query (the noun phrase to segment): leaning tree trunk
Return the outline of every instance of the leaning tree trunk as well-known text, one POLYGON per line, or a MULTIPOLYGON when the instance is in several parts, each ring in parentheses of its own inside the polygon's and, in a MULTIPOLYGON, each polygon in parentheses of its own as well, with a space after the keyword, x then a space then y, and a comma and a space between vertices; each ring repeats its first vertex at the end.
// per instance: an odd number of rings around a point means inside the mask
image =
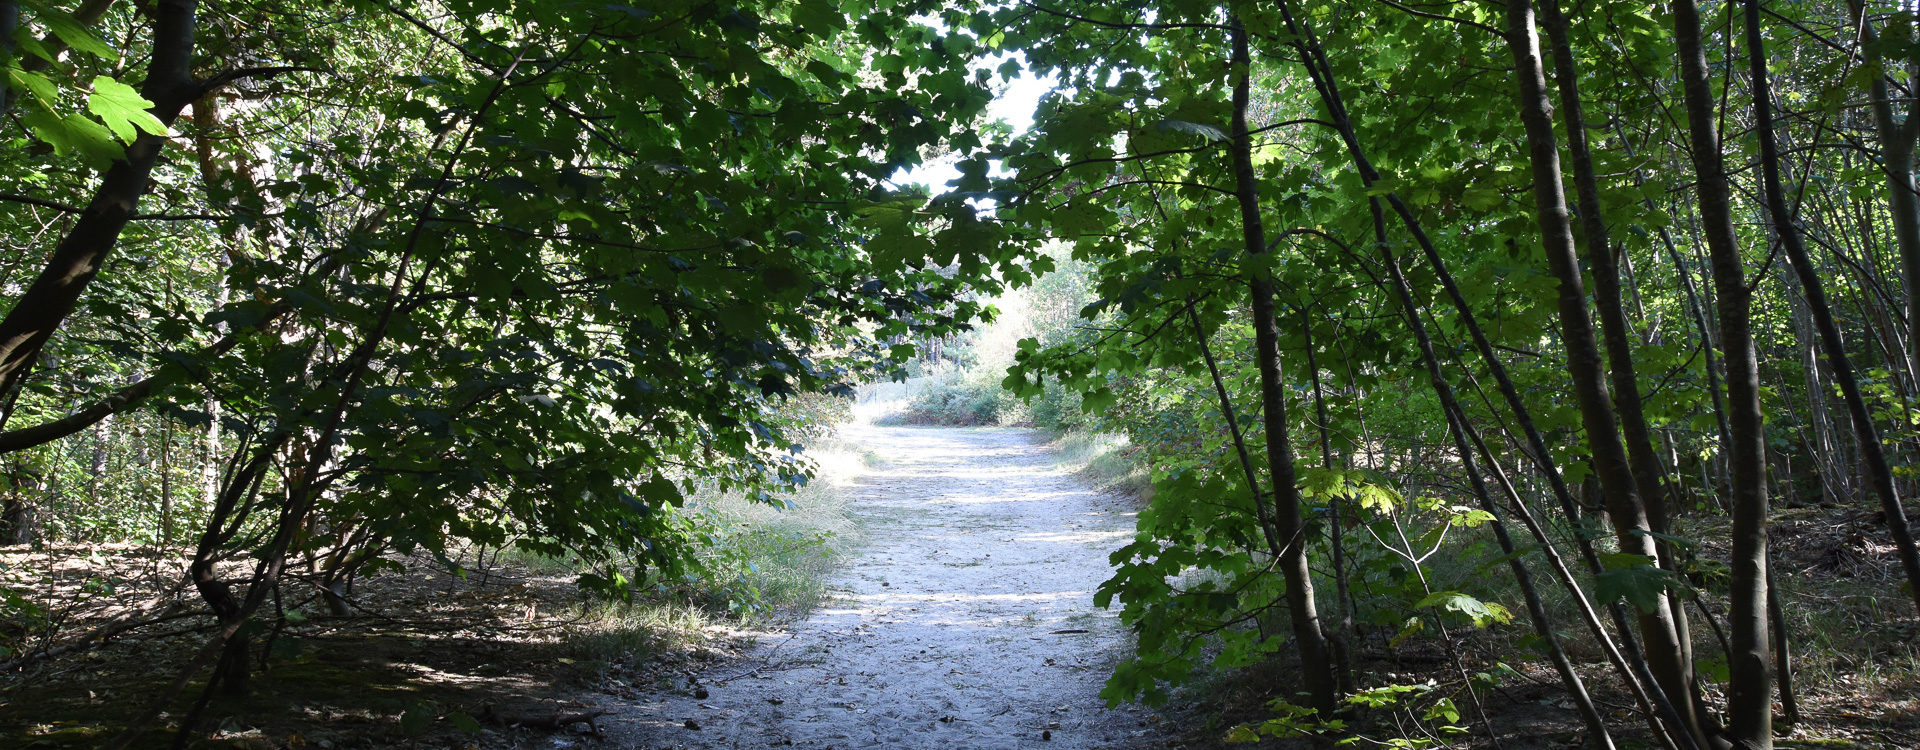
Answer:
MULTIPOLYGON (((1507 42, 1515 61, 1521 117, 1529 149, 1537 218, 1548 263, 1558 280, 1560 334, 1567 353, 1567 364, 1594 465, 1621 551, 1639 554, 1655 565, 1661 559, 1649 515, 1636 482, 1636 474, 1621 439, 1606 380, 1606 368, 1594 334, 1564 193, 1558 148, 1530 0, 1509 0, 1506 11, 1507 42)), ((1670 600, 1663 596, 1655 607, 1639 614, 1639 628, 1654 676, 1672 702, 1682 724, 1675 730, 1689 734, 1701 745, 1707 741, 1694 706, 1693 673, 1670 600)), ((1619 299, 1616 275, 1612 299, 1617 311, 1619 299)))
MULTIPOLYGON (((1862 0, 1852 0, 1849 4, 1854 24, 1861 34, 1859 48, 1872 75, 1869 90, 1871 109, 1882 150, 1881 166, 1888 179, 1888 206, 1906 287, 1909 321, 1920 315, 1920 197, 1914 181, 1916 140, 1920 138, 1920 104, 1909 100, 1905 118, 1896 120, 1877 32, 1866 14, 1862 0)), ((1908 338, 1908 369, 1915 382, 1920 382, 1920 336, 1910 332, 1908 338)))
POLYGON ((1446 379, 1419 310, 1414 301, 1398 260, 1386 242, 1384 215, 1378 197, 1370 199, 1376 241, 1427 371, 1430 384, 1446 415, 1449 428, 1461 465, 1483 510, 1495 517, 1491 526, 1516 583, 1522 590, 1530 620, 1564 686, 1589 730, 1588 743, 1600 748, 1614 748, 1615 744, 1603 716, 1586 689, 1584 683, 1561 647, 1559 637, 1534 585, 1531 574, 1511 538, 1475 461, 1475 454, 1470 444, 1470 426, 1451 385, 1446 379))
MULTIPOLYGON (((1384 196, 1421 250, 1484 361, 1527 440, 1529 459, 1539 468, 1570 523, 1578 524, 1582 515, 1542 435, 1534 423, 1529 410, 1431 240, 1410 207, 1391 190, 1384 196)), ((1293 45, 1347 148, 1363 184, 1370 187, 1381 179, 1359 140, 1332 71, 1311 29, 1284 0, 1278 6, 1292 36, 1293 45)), ((1679 713, 1650 670, 1619 602, 1606 606, 1619 631, 1620 649, 1625 655, 1622 678, 1633 687, 1637 698, 1643 698, 1655 708, 1651 720, 1671 726, 1684 725, 1679 713)), ((1586 566, 1596 574, 1603 570, 1590 536, 1581 528, 1574 537, 1586 566)), ((1680 732, 1672 738, 1683 749, 1697 746, 1691 734, 1680 732)))
MULTIPOLYGON (((1541 0, 1541 19, 1551 41, 1557 84, 1587 257, 1594 281, 1595 300, 1611 378, 1613 405, 1618 416, 1637 495, 1645 509, 1651 538, 1660 566, 1679 575, 1684 567, 1666 536, 1672 536, 1671 507, 1664 485, 1666 471, 1651 438, 1633 358, 1632 335, 1623 304, 1620 263, 1625 251, 1612 244, 1603 212, 1598 180, 1587 138, 1587 125, 1580 96, 1578 65, 1571 46, 1568 25, 1557 0, 1541 0)), ((1675 642, 1679 645, 1678 663, 1686 666, 1684 673, 1691 680, 1693 658, 1689 628, 1680 591, 1669 591, 1668 599, 1675 642)), ((1696 716, 1710 715, 1696 705, 1696 716)))
MULTIPOLYGON (((1817 304, 1813 297, 1819 278, 1809 285, 1805 280, 1813 270, 1804 260, 1793 262, 1808 291, 1808 301, 1828 350, 1828 359, 1842 388, 1875 492, 1880 498, 1886 523, 1894 539, 1916 606, 1920 608, 1920 556, 1901 503, 1898 499, 1877 429, 1865 407, 1836 329, 1829 338, 1832 321, 1823 299, 1817 304)), ((1906 120, 1895 125, 1885 76, 1876 71, 1871 88, 1874 114, 1884 149, 1883 166, 1888 175, 1891 211, 1909 296, 1909 321, 1920 320, 1920 270, 1920 195, 1916 195, 1913 172, 1916 139, 1920 137, 1920 104, 1909 104, 1906 120)), ((1862 33, 1869 66, 1882 66, 1874 31, 1857 0, 1852 5, 1862 33)), ((1920 383, 1920 336, 1910 330, 1908 339, 1913 377, 1920 383)), ((1756 96, 1756 107, 1762 103, 1756 96)))
MULTIPOLYGON (((147 190, 152 171, 168 140, 166 136, 142 132, 103 176, 95 194, 50 255, 43 270, 0 321, 0 396, 15 390, 43 346, 73 309, 134 215, 137 202, 147 190)), ((156 103, 151 112, 163 125, 173 122, 189 102, 199 97, 203 87, 191 74, 197 1, 191 0, 160 0, 153 10, 153 47, 141 96, 156 103)))
MULTIPOLYGON (((1885 523, 1893 536, 1897 554, 1907 575, 1916 608, 1920 608, 1920 554, 1893 480, 1891 469, 1876 424, 1862 394, 1854 369, 1826 297, 1824 283, 1806 251, 1803 236, 1779 176, 1779 149, 1774 131, 1770 87, 1757 4, 1747 1, 1747 31, 1757 133, 1759 137, 1763 185, 1770 222, 1801 285, 1808 312, 1812 318, 1824 356, 1846 404, 1870 485, 1881 504, 1885 523)), ((1760 640, 1764 649, 1764 630, 1760 640)))

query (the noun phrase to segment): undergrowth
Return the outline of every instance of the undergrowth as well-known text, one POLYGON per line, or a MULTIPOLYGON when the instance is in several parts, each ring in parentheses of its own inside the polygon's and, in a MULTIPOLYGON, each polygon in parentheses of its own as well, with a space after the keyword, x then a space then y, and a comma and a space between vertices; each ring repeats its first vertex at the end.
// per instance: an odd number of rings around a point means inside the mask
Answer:
POLYGON ((1099 489, 1129 497, 1142 504, 1150 500, 1153 493, 1151 475, 1126 436, 1112 433, 1075 431, 1060 433, 1051 446, 1061 466, 1099 489))
POLYGON ((680 577, 650 580, 631 601, 584 600, 578 605, 564 641, 582 673, 595 673, 614 663, 633 663, 660 655, 699 651, 733 632, 803 618, 829 598, 825 576, 859 544, 863 535, 850 510, 844 487, 864 466, 867 457, 846 444, 830 441, 813 452, 820 471, 814 480, 778 506, 730 494, 695 497, 686 506, 703 540, 696 567, 680 577))

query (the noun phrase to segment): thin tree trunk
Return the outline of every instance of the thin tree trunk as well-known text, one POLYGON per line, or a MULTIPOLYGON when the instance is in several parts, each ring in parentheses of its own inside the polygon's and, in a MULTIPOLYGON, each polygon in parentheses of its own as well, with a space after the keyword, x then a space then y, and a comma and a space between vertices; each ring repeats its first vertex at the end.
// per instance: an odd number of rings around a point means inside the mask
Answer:
MULTIPOLYGON (((1537 218, 1548 263, 1558 280, 1560 332, 1591 455, 1621 551, 1644 555, 1654 565, 1662 560, 1647 505, 1620 434, 1613 403, 1608 392, 1605 367, 1587 309, 1580 267, 1565 199, 1559 156, 1530 0, 1509 0, 1506 10, 1507 42, 1515 61, 1521 118, 1527 135, 1537 218)), ((1639 613, 1639 628, 1654 676, 1673 703, 1686 732, 1703 745, 1707 740, 1694 706, 1696 691, 1691 664, 1670 600, 1663 596, 1655 608, 1639 613)), ((1611 303, 1617 317, 1620 303, 1617 273, 1614 269, 1611 303)), ((1630 384, 1631 402, 1637 405, 1637 386, 1630 384)), ((1626 362, 1615 361, 1615 368, 1630 364, 1630 350, 1626 362)), ((1595 257, 1608 252, 1597 248, 1595 257)))
POLYGON ((1801 717, 1792 678, 1793 665, 1789 638, 1777 586, 1774 585, 1773 572, 1774 566, 1768 564, 1768 595, 1767 604, 1774 659, 1774 665, 1782 708, 1782 723, 1789 727, 1799 724, 1801 717))
POLYGON ((1336 687, 1314 595, 1292 448, 1289 440, 1285 398, 1287 390, 1280 358, 1278 326, 1275 309, 1275 290, 1270 271, 1261 267, 1267 243, 1259 210, 1258 189, 1251 158, 1251 138, 1246 117, 1250 99, 1250 59, 1247 35, 1237 15, 1230 20, 1232 31, 1233 101, 1232 136, 1235 188, 1248 264, 1253 267, 1249 287, 1262 394, 1263 418, 1276 533, 1282 544, 1278 563, 1287 585, 1286 593, 1290 622, 1302 666, 1302 685, 1312 707, 1330 717, 1335 707, 1336 687))
MULTIPOLYGON (((1342 526, 1343 508, 1343 495, 1336 493, 1328 498, 1328 532, 1336 592, 1336 616, 1329 638, 1338 685, 1342 695, 1351 694, 1356 688, 1348 641, 1352 628, 1352 622, 1342 526)), ((1304 307, 1299 312, 1316 415, 1323 469, 1333 471, 1335 463, 1329 433, 1329 417, 1325 402, 1319 367, 1312 336, 1312 322, 1304 307)))
POLYGON ((1766 540, 1768 506, 1765 439, 1757 357, 1751 329, 1751 289, 1747 286, 1745 265, 1734 230, 1729 187, 1716 125, 1714 95, 1701 39, 1700 18, 1694 0, 1675 0, 1672 6, 1702 229, 1709 254, 1727 373, 1729 419, 1732 442, 1728 445, 1733 552, 1731 562, 1732 636, 1730 728, 1736 741, 1762 748, 1771 747, 1770 715, 1771 681, 1765 640, 1766 540))
POLYGON ((99 507, 99 495, 101 479, 105 472, 108 455, 108 436, 105 425, 95 427, 93 431, 92 449, 87 482, 88 501, 92 507, 99 507))
POLYGON ((46 485, 40 481, 38 476, 24 469, 16 469, 10 481, 11 486, 6 494, 4 503, 0 505, 0 545, 23 545, 33 543, 35 536, 35 522, 36 508, 35 495, 44 493, 46 485))
POLYGON ((1274 533, 1272 521, 1267 517, 1262 490, 1257 474, 1258 470, 1247 446, 1234 409, 1231 397, 1225 386, 1205 331, 1195 309, 1196 305, 1190 301, 1186 311, 1215 389, 1223 417, 1227 424, 1242 469, 1249 488, 1255 515, 1270 552, 1277 555, 1282 547, 1274 533))
MULTIPOLYGON (((1920 106, 1909 102, 1904 120, 1896 120, 1888 87, 1885 61, 1879 51, 1877 31, 1866 14, 1862 0, 1853 0, 1848 4, 1861 36, 1860 49, 1872 74, 1869 90, 1871 107, 1882 151, 1881 166, 1887 176, 1888 206, 1905 281, 1909 322, 1920 316, 1920 194, 1915 193, 1914 170, 1916 139, 1920 139, 1920 106)), ((1915 381, 1920 383, 1920 335, 1909 334, 1908 369, 1915 381)))
POLYGON ((1530 572, 1519 555, 1476 464, 1464 412, 1443 372, 1424 323, 1412 297, 1399 264, 1385 241, 1385 224, 1378 198, 1371 198, 1370 203, 1375 220, 1376 240, 1393 280, 1399 301, 1422 356, 1431 386, 1447 417, 1449 431, 1461 461, 1461 468, 1467 475, 1482 509, 1496 517, 1491 526, 1517 584, 1522 590, 1531 623, 1547 649, 1549 658, 1588 728, 1590 743, 1601 748, 1613 748, 1614 743, 1604 719, 1560 645, 1552 623, 1533 584, 1530 572))
POLYGON ((171 429, 162 429, 161 434, 161 444, 159 450, 159 461, 161 474, 160 521, 160 547, 165 548, 171 545, 173 534, 173 511, 174 513, 171 449, 171 429))
MULTIPOLYGON (((1679 575, 1684 568, 1675 548, 1663 537, 1672 536, 1671 513, 1664 486, 1666 471, 1654 447, 1644 409, 1634 362, 1631 330, 1624 310, 1619 262, 1626 254, 1610 240, 1600 197, 1599 184, 1586 135, 1588 128, 1579 91, 1578 63, 1572 51, 1567 24, 1556 0, 1541 0, 1543 22, 1552 43, 1558 87, 1583 234, 1595 288, 1595 299, 1612 382, 1612 404, 1618 416, 1634 487, 1645 510, 1649 535, 1634 533, 1644 541, 1651 541, 1659 566, 1679 575)), ((1684 686, 1697 702, 1700 694, 1693 684, 1691 637, 1680 592, 1668 591, 1667 604, 1677 652, 1673 657, 1684 680, 1669 680, 1675 683, 1668 692, 1684 686)), ((1545 105, 1546 93, 1541 90, 1536 101, 1547 108, 1538 114, 1545 127, 1543 134, 1551 141, 1551 105, 1545 105)), ((1528 46, 1535 66, 1540 66, 1536 40, 1528 46)), ((1556 181, 1552 186, 1564 210, 1564 191, 1556 181)), ((1578 265, 1573 265, 1571 279, 1578 285, 1578 265)), ((1711 715, 1696 706, 1698 716, 1711 715)))
MULTIPOLYGON (((1581 513, 1529 411, 1442 259, 1409 206, 1393 192, 1386 193, 1386 199, 1423 252, 1440 285, 1455 308, 1528 441, 1529 456, 1547 480, 1570 523, 1578 523, 1581 513)), ((1278 6, 1293 38, 1292 42, 1347 148, 1364 185, 1372 186, 1381 177, 1363 150, 1318 41, 1307 26, 1292 12, 1290 4, 1284 0, 1278 6)), ((1648 665, 1631 633, 1622 609, 1616 601, 1607 607, 1619 628, 1619 636, 1629 663, 1652 705, 1656 707, 1658 720, 1677 726, 1683 724, 1677 709, 1650 672, 1648 665)), ((1583 531, 1575 534, 1576 544, 1588 568, 1597 573, 1602 567, 1588 535, 1583 531)), ((1691 732, 1667 733, 1672 742, 1683 748, 1697 747, 1691 732)))
MULTIPOLYGON (((1883 518, 1895 544, 1895 550, 1908 579, 1911 597, 1920 611, 1920 553, 1895 486, 1878 428, 1860 390, 1852 365, 1826 299, 1823 282, 1807 254, 1801 232, 1779 177, 1779 158, 1770 99, 1770 85, 1759 18, 1761 10, 1755 0, 1747 0, 1747 30, 1757 132, 1764 189, 1770 222, 1801 284, 1828 365, 1846 403, 1870 485, 1881 504, 1883 518)), ((1735 651, 1740 658, 1750 658, 1747 648, 1759 648, 1763 661, 1767 640, 1764 626, 1765 578, 1765 531, 1763 518, 1755 554, 1760 554, 1759 600, 1743 604, 1739 598, 1734 599, 1735 651), (1741 619, 1755 617, 1762 625, 1751 643, 1744 642, 1740 631, 1741 619)))

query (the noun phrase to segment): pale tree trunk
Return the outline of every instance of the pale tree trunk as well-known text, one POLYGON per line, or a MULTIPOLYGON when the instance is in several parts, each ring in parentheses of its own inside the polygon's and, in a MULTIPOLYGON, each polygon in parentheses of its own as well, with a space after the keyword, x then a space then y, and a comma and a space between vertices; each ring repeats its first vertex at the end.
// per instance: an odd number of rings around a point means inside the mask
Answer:
MULTIPOLYGON (((1343 497, 1337 494, 1328 498, 1328 534, 1336 593, 1336 601, 1333 625, 1328 631, 1335 672, 1341 694, 1350 694, 1356 690, 1349 646, 1349 638, 1353 627, 1343 533, 1343 497)), ((1330 422, 1312 336, 1312 321, 1303 307, 1299 313, 1320 441, 1323 469, 1333 470, 1335 464, 1329 429, 1330 422)))

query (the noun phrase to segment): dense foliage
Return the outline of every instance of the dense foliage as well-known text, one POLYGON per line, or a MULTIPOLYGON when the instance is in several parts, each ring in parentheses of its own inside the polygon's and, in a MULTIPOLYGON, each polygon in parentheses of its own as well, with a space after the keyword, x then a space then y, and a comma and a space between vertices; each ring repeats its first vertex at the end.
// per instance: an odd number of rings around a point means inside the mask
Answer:
POLYGON ((1599 680, 1634 704, 1636 724, 1673 748, 1771 744, 1773 695, 1794 703, 1768 531, 1782 506, 1823 505, 1875 514, 1876 598, 1920 608, 1920 558, 1907 525, 1920 391, 1920 203, 1913 181, 1920 48, 1911 7, 1892 3, 1418 3, 1346 1, 955 4, 915 0, 235 3, 0 0, 0 260, 0 527, 9 542, 130 541, 191 549, 190 581, 220 625, 200 661, 239 689, 269 590, 292 581, 344 611, 348 582, 402 554, 509 545, 586 561, 588 586, 615 595, 699 561, 696 522, 674 509, 697 487, 778 500, 809 475, 801 450, 817 401, 933 349, 912 419, 1124 432, 1154 477, 1154 494, 1098 601, 1120 607, 1140 647, 1109 682, 1110 698, 1158 700, 1204 665, 1225 669, 1290 657, 1300 678, 1266 721, 1235 733, 1364 732, 1366 711, 1397 707, 1444 736, 1497 675, 1469 675, 1456 632, 1511 627, 1551 666, 1596 747, 1627 726, 1588 697, 1599 680), (1439 645, 1450 669, 1445 687, 1363 681, 1353 663, 1412 641, 1439 645), (1026 71, 1055 83, 1024 133, 983 122, 993 85, 1026 71), (1022 340, 959 332, 994 316, 984 300, 1023 287, 1022 340), (938 154, 958 165, 946 192, 900 187, 897 174, 938 154), (1724 617, 1725 638, 1708 638, 1700 616, 1724 617))
MULTIPOLYGON (((1770 680, 1787 658, 1777 609, 1769 619, 1766 529, 1772 505, 1823 503, 1874 509, 1886 541, 1884 597, 1910 600, 1920 570, 1899 498, 1912 493, 1914 367, 1906 344, 1915 245, 1911 171, 1914 126, 1899 98, 1916 60, 1911 15, 1890 7, 1835 8, 1798 3, 1587 4, 1576 9, 1523 1, 1504 3, 1161 3, 1149 14, 1093 3, 1034 3, 1000 11, 1008 44, 1026 48, 1030 67, 1060 80, 1031 133, 1003 150, 1010 225, 1071 241, 1096 291, 1082 337, 1026 347, 1008 385, 1039 395, 1057 378, 1148 454, 1156 492, 1101 599, 1124 607, 1141 650, 1109 683, 1112 698, 1157 697, 1201 662, 1232 668, 1287 650, 1301 661, 1299 691, 1260 732, 1354 730, 1326 713, 1336 707, 1398 702, 1354 684, 1353 662, 1383 625, 1392 645, 1436 628, 1455 671, 1467 675, 1448 627, 1527 623, 1601 747, 1610 729, 1563 643, 1598 644, 1664 743, 1769 745, 1770 680), (1728 606, 1727 639, 1709 646, 1687 611, 1728 606), (1706 705, 1699 675, 1730 676, 1731 706, 1706 705)), ((1479 680, 1419 700, 1475 697, 1479 680)))
POLYGON ((967 45, 910 19, 933 4, 705 3, 208 4, 7 3, 8 149, 1 167, 8 312, 0 327, 8 535, 14 540, 155 540, 192 546, 191 580, 223 625, 222 680, 245 684, 249 622, 283 576, 326 590, 337 609, 346 583, 391 552, 443 554, 451 545, 517 546, 592 564, 585 584, 614 594, 693 560, 690 521, 673 509, 692 488, 773 496, 807 480, 788 396, 836 392, 912 353, 900 338, 955 329, 980 312, 967 298, 1017 262, 966 204, 895 191, 886 180, 930 151, 978 148, 971 126, 990 95, 962 66, 967 45), (966 248, 965 273, 939 273, 956 248, 966 248))

